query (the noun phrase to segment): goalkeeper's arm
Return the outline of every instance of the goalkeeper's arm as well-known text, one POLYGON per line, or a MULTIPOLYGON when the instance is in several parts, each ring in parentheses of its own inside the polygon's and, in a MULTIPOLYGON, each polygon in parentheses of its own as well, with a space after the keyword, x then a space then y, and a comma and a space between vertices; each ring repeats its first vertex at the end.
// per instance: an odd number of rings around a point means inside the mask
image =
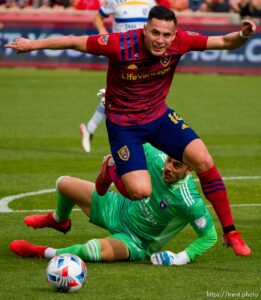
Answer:
POLYGON ((183 265, 188 263, 195 259, 198 256, 203 254, 215 244, 217 240, 217 234, 215 229, 213 225, 207 232, 201 235, 194 241, 183 251, 179 253, 176 254, 169 251, 158 252, 151 255, 151 262, 155 265, 183 265))

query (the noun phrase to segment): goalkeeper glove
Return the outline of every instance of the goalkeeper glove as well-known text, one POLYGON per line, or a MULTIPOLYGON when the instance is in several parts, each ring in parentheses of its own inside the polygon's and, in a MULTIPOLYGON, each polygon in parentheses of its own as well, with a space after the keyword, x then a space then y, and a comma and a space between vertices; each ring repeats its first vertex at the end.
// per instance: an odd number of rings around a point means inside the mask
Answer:
POLYGON ((177 254, 173 253, 170 251, 162 251, 164 252, 159 252, 152 254, 150 258, 153 265, 164 265, 168 266, 175 265, 182 265, 186 264, 190 262, 190 260, 186 251, 183 251, 177 254))

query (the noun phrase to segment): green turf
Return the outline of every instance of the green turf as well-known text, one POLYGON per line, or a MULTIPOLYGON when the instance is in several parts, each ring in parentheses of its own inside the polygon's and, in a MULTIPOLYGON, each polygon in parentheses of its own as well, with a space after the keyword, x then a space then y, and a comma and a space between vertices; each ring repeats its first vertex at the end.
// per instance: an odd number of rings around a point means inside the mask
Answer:
MULTIPOLYGON (((23 218, 34 210, 49 210, 55 208, 54 193, 30 196, 12 201, 8 206, 17 212, 0 213, 0 233, 1 237, 0 256, 0 299, 76 299, 190 299, 261 298, 260 280, 261 252, 261 223, 260 219, 261 207, 232 207, 237 226, 245 232, 244 237, 251 246, 254 255, 247 258, 237 257, 228 249, 221 245, 221 232, 219 224, 212 210, 219 236, 219 241, 210 251, 189 265, 181 267, 155 267, 148 263, 111 263, 87 264, 89 276, 85 287, 76 294, 58 294, 50 290, 45 281, 44 274, 47 264, 47 260, 22 259, 15 256, 8 249, 9 243, 15 239, 27 239, 35 243, 52 245, 59 247, 82 242, 94 237, 105 237, 108 233, 104 230, 100 229, 89 223, 79 211, 72 212, 73 228, 67 235, 47 229, 34 231, 24 225, 23 218)), ((98 103, 97 91, 105 85, 105 73, 71 70, 0 69, 0 121, 0 198, 17 194, 54 188, 56 179, 62 175, 70 175, 94 180, 99 169, 103 155, 107 154, 109 150, 105 126, 99 126, 93 141, 93 151, 88 155, 83 152, 80 146, 79 124, 90 116, 98 103)), ((222 175, 227 177, 236 176, 261 176, 261 129, 260 77, 205 75, 187 75, 177 74, 169 97, 168 102, 196 131, 206 143, 222 175)), ((261 179, 226 181, 232 205, 243 204, 260 203, 261 179)), ((181 251, 195 236, 189 227, 165 248, 174 252, 181 251)))

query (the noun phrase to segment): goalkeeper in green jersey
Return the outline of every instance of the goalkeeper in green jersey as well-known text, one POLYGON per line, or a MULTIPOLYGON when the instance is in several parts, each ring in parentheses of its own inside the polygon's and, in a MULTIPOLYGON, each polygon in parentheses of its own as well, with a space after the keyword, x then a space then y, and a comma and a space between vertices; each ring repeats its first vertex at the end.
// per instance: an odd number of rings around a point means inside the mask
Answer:
MULTIPOLYGON (((182 163, 167 156, 147 143, 144 147, 153 189, 151 197, 138 201, 132 201, 117 193, 109 190, 103 197, 97 194, 94 183, 76 178, 66 176, 58 178, 56 195, 57 203, 56 212, 45 215, 36 215, 28 216, 23 220, 29 227, 38 228, 51 227, 64 233, 70 230, 71 226, 70 215, 74 206, 78 205, 85 214, 90 218, 90 222, 108 230, 112 235, 102 239, 93 239, 84 243, 59 249, 45 246, 38 246, 24 240, 16 240, 10 243, 10 250, 22 257, 37 257, 52 258, 56 255, 67 253, 75 254, 87 261, 118 261, 127 260, 134 261, 151 259, 153 264, 174 265, 186 264, 205 252, 217 242, 217 236, 212 218, 196 188, 190 169, 182 163), (178 234, 189 223, 197 234, 197 238, 190 243, 184 250, 176 254, 168 251, 159 252, 163 246, 178 234)), ((115 167, 112 157, 107 156, 108 166, 112 172, 115 167)))

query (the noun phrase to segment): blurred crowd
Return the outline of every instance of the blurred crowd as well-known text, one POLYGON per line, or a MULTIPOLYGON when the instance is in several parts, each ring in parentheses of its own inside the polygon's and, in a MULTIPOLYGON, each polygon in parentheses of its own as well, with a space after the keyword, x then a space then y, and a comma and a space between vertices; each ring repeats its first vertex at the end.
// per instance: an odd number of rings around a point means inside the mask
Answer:
MULTIPOLYGON (((251 18, 256 19, 257 23, 261 24, 261 0, 158 0, 157 3, 168 7, 173 9, 179 12, 203 12, 226 13, 235 13, 239 14, 242 18, 247 17, 251 18)), ((99 8, 106 0, 0 0, 0 7, 8 9, 16 8, 21 9, 52 9, 61 10, 65 9, 74 10, 98 10, 99 8)))

